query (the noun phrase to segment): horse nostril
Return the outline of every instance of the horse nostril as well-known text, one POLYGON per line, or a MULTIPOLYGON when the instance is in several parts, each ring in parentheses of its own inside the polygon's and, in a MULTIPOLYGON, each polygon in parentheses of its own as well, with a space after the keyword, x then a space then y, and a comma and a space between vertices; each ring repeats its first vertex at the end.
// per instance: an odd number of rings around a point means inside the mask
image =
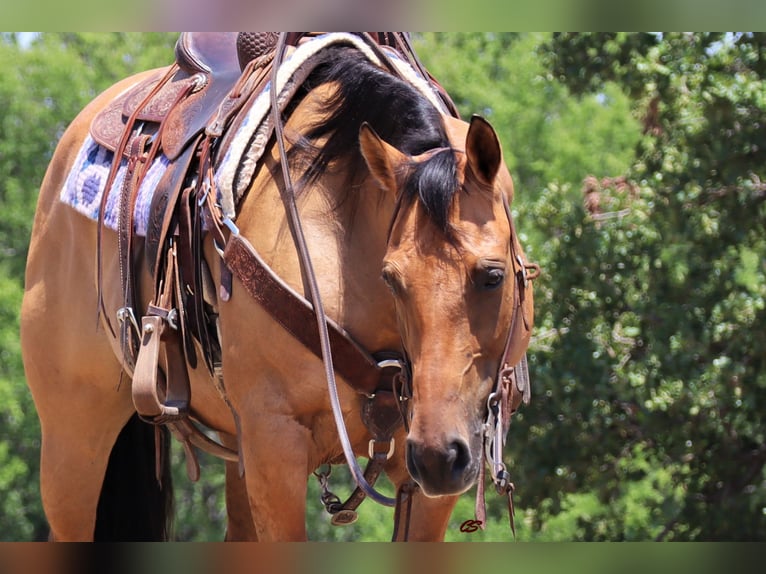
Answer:
POLYGON ((455 435, 431 442, 424 442, 414 438, 408 438, 406 444, 406 462, 407 468, 413 480, 418 483, 427 496, 436 496, 461 493, 471 486, 476 479, 479 466, 472 458, 470 443, 458 436, 455 435))
POLYGON ((461 481, 466 469, 471 465, 471 454, 467 443, 461 439, 455 439, 440 448, 432 448, 408 439, 406 445, 406 463, 412 478, 419 482, 423 479, 429 477, 433 478, 439 476, 440 480, 461 481))
POLYGON ((448 459, 451 464, 452 469, 454 473, 462 473, 469 465, 471 461, 471 455, 467 444, 462 439, 456 439, 449 445, 448 450, 449 454, 448 459))
POLYGON ((420 472, 419 468, 417 451, 419 450, 417 444, 410 439, 407 439, 405 448, 406 464, 413 479, 419 482, 420 476, 420 472))

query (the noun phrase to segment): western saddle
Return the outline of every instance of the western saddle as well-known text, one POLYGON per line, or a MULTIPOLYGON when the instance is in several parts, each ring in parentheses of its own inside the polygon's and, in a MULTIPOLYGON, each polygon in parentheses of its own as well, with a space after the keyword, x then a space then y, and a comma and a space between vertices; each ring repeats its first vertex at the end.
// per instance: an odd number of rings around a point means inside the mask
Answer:
MULTIPOLYGON (((311 304, 297 300, 243 239, 227 230, 210 183, 217 158, 223 157, 229 135, 242 120, 244 104, 264 89, 285 52, 318 33, 274 33, 182 32, 175 47, 175 62, 120 95, 93 120, 90 132, 96 142, 114 152, 114 159, 101 204, 98 239, 99 310, 113 334, 121 341, 123 366, 132 373, 132 395, 138 415, 159 428, 165 424, 184 446, 189 477, 194 481, 200 476, 195 446, 227 460, 238 461, 238 453, 213 441, 190 420, 190 389, 188 369, 196 369, 199 361, 197 346, 222 398, 228 403, 223 382, 217 320, 211 301, 229 299, 234 272, 248 291, 298 339, 321 358, 317 333, 305 327, 313 315, 311 304), (171 160, 152 197, 144 248, 145 262, 154 280, 154 295, 139 321, 136 317, 137 303, 133 212, 142 178, 159 153, 171 160), (113 328, 102 295, 102 229, 107 197, 122 163, 128 166, 119 191, 118 248, 121 269, 123 306, 117 311, 118 329, 113 328), (204 234, 212 232, 218 246, 226 246, 217 297, 201 250, 204 234)), ((402 422, 400 398, 408 382, 403 363, 370 356, 341 328, 327 319, 337 371, 362 394, 376 397, 365 404, 362 416, 377 444, 387 444, 402 422), (392 392, 397 383, 404 387, 397 393, 392 392)), ((454 104, 419 62, 405 33, 361 33, 357 34, 390 70, 395 71, 387 54, 393 50, 434 87, 450 113, 458 115, 454 104)), ((365 496, 357 490, 343 506, 335 499, 324 504, 340 523, 354 521, 354 509, 365 496)), ((386 458, 385 450, 371 445, 371 462, 364 477, 373 483, 386 458)), ((158 454, 158 475, 162 464, 158 454)))

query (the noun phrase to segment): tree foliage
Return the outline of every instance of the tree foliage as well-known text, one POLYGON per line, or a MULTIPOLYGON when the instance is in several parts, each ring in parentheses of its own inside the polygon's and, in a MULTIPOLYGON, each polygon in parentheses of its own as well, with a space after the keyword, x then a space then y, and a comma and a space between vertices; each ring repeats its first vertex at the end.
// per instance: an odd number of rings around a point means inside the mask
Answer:
POLYGON ((559 35, 540 48, 553 74, 579 98, 600 90, 604 81, 615 81, 630 98, 643 129, 626 179, 586 182, 587 202, 562 208, 556 202, 560 187, 549 184, 532 206, 533 221, 548 232, 541 310, 542 323, 533 360, 537 388, 546 393, 520 425, 530 436, 518 456, 535 510, 527 510, 534 529, 544 533, 565 523, 570 536, 585 539, 762 539, 766 533, 764 475, 766 456, 763 418, 766 396, 764 369, 764 273, 766 198, 764 184, 764 36, 755 34, 559 35))
MULTIPOLYGON (((762 539, 766 534, 766 442, 762 413, 766 412, 765 243, 766 36, 762 34, 571 34, 453 33, 414 36, 420 58, 454 98, 465 118, 479 112, 495 125, 516 184, 514 215, 528 254, 545 271, 536 284, 537 330, 529 353, 534 399, 513 418, 506 457, 515 482, 518 537, 522 540, 762 539)), ((176 35, 55 33, 24 39, 10 33, 0 36, 0 392, 0 540, 37 540, 47 536, 38 493, 39 427, 23 377, 17 334, 25 257, 39 184, 58 137, 75 114, 102 89, 134 71, 168 64, 176 35)), ((202 481, 192 486, 185 477, 180 452, 175 450, 177 537, 183 540, 221 539, 224 529, 222 465, 203 456, 202 481)), ((391 510, 364 503, 359 522, 345 530, 331 527, 319 504, 317 485, 311 480, 308 504, 310 538, 317 540, 385 540, 390 534, 391 510)), ((448 540, 508 540, 505 505, 488 494, 490 523, 484 533, 461 534, 459 523, 474 516, 472 495, 461 498, 447 533, 448 540)), ((350 492, 348 474, 337 468, 331 486, 341 495, 350 492)))

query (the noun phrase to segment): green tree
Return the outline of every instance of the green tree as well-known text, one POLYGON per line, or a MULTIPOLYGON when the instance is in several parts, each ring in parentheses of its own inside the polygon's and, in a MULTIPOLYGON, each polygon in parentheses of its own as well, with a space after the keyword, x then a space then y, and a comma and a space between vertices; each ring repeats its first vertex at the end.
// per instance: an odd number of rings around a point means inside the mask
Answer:
POLYGON ((524 473, 526 516, 537 537, 584 539, 758 540, 766 535, 765 443, 763 417, 766 401, 764 281, 766 198, 764 183, 766 102, 764 81, 766 36, 759 34, 559 34, 540 48, 553 74, 579 98, 602 92, 604 82, 615 82, 631 99, 643 132, 626 179, 603 180, 601 171, 584 186, 586 203, 561 205, 559 186, 549 184, 531 209, 531 221, 549 236, 541 258, 545 272, 538 310, 541 321, 531 365, 537 386, 545 395, 523 414, 513 432, 529 438, 516 452, 524 473))
POLYGON ((39 432, 33 404, 24 383, 18 338, 18 314, 22 293, 24 264, 39 183, 56 141, 64 127, 67 116, 72 117, 82 103, 76 94, 79 88, 77 75, 71 74, 73 62, 67 53, 42 54, 38 51, 21 49, 13 36, 6 36, 0 44, 0 172, 0 204, 2 208, 0 219, 0 384, 0 491, 0 539, 34 539, 46 536, 37 487, 39 432))

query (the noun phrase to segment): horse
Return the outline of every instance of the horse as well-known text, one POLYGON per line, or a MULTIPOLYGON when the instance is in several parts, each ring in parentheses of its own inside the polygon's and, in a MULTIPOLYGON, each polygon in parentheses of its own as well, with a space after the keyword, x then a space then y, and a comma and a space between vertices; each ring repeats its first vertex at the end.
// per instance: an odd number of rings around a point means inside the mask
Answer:
MULTIPOLYGON (((500 140, 488 121, 476 115, 466 122, 447 111, 407 80, 350 45, 327 46, 282 113, 285 121, 268 140, 230 219, 223 216, 204 172, 194 174, 195 203, 206 212, 199 256, 208 284, 203 308, 217 338, 219 369, 186 365, 190 392, 187 417, 219 436, 221 447, 235 454, 226 461, 227 540, 306 541, 305 508, 308 481, 318 468, 358 456, 377 458, 395 488, 397 513, 407 516, 406 528, 396 528, 394 540, 442 541, 457 498, 485 478, 486 449, 501 449, 509 416, 522 399, 516 384, 504 390, 514 398, 498 402, 500 377, 523 363, 533 324, 531 273, 511 217, 514 184, 503 159, 500 140), (360 415, 376 393, 359 393, 351 379, 300 341, 301 332, 318 333, 328 324, 374 358, 382 369, 394 364, 397 421, 386 440, 377 440, 360 415), (319 322, 291 330, 251 293, 260 283, 235 269, 228 252, 243 245, 256 254, 293 297, 302 298, 319 322), (334 398, 345 430, 340 432, 327 380, 338 376, 334 398), (290 218, 284 192, 292 187, 297 223, 290 218), (311 258, 301 256, 299 233, 311 258), (498 422, 498 406, 507 407, 498 422)), ((151 70, 118 82, 87 105, 62 135, 41 185, 28 256, 21 319, 21 341, 26 375, 41 424, 40 492, 53 541, 166 539, 172 508, 165 435, 138 413, 130 383, 139 367, 126 359, 125 339, 113 325, 125 302, 124 266, 127 257, 134 267, 136 311, 151 307, 158 282, 146 260, 149 239, 133 234, 129 255, 121 252, 119 232, 65 204, 60 194, 96 117, 121 95, 157 74, 151 70)), ((203 356, 200 341, 192 337, 192 355, 203 356)), ((221 158, 211 153, 212 168, 221 158)))

